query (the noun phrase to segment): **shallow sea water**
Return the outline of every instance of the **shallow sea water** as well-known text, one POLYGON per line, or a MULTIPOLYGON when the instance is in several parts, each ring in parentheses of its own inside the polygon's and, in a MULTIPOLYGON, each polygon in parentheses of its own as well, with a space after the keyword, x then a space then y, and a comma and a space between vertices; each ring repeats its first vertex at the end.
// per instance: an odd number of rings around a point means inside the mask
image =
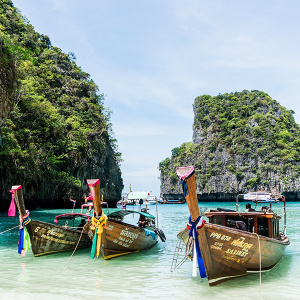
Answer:
MULTIPOLYGON (((164 244, 159 240, 158 244, 152 249, 105 261, 103 257, 90 259, 90 249, 77 250, 71 258, 71 252, 48 255, 43 257, 34 257, 30 249, 25 258, 17 254, 18 228, 12 230, 0 235, 0 299, 46 299, 84 299, 88 300, 105 299, 196 299, 300 299, 300 243, 299 239, 300 217, 300 202, 287 203, 287 232, 291 242, 280 262, 270 271, 261 274, 261 286, 259 273, 234 279, 213 287, 209 287, 207 280, 199 277, 192 277, 192 261, 187 261, 174 272, 170 272, 173 255, 177 240, 177 232, 185 227, 189 216, 187 205, 157 205, 159 226, 165 233, 167 240, 164 244)), ((53 222, 55 215, 68 212, 64 210, 37 210, 31 212, 30 218, 49 222, 53 222)), ((0 216, 0 233, 19 224, 18 217, 10 218, 3 212, 0 216)), ((212 208, 223 207, 235 209, 235 203, 199 203, 200 208, 212 208)), ((283 204, 277 204, 272 207, 277 213, 282 214, 283 204)), ((149 213, 156 215, 156 205, 149 205, 149 213)), ((139 205, 133 209, 138 210, 139 205)))

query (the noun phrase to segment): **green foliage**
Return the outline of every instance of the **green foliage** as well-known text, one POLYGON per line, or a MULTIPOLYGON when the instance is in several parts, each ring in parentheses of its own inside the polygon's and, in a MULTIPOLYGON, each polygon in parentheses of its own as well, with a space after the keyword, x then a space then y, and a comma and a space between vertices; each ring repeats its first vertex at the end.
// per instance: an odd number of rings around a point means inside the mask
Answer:
POLYGON ((159 169, 160 171, 164 171, 168 169, 170 164, 170 160, 171 162, 170 158, 166 158, 165 160, 159 163, 159 169))
MULTIPOLYGON (((193 126, 195 134, 201 137, 200 144, 185 144, 172 150, 172 155, 164 174, 170 174, 170 170, 176 165, 194 165, 199 171, 198 187, 207 188, 210 178, 222 174, 226 176, 235 176, 240 188, 257 188, 261 181, 265 184, 270 184, 270 180, 274 182, 274 178, 269 178, 268 176, 287 172, 288 169, 295 174, 299 174, 300 154, 300 129, 293 116, 294 112, 285 108, 263 91, 254 90, 250 91, 245 90, 240 92, 220 94, 216 96, 203 95, 196 98, 194 104, 195 116, 193 126), (254 174, 256 178, 247 178, 246 174, 254 174), (213 164, 221 158, 221 164, 217 166, 213 164), (238 168, 235 168, 240 165, 244 165, 246 169, 238 168)), ((216 177, 210 180, 217 180, 216 177)))
POLYGON ((252 188, 256 189, 257 185, 258 183, 259 185, 260 179, 261 178, 252 178, 248 180, 247 181, 247 186, 248 188, 252 188))
POLYGON ((178 177, 176 173, 175 172, 171 172, 171 174, 169 176, 173 182, 177 182, 178 181, 178 177))
POLYGON ((110 119, 110 111, 104 107, 104 96, 89 75, 76 65, 74 53, 64 54, 60 48, 52 46, 49 37, 36 32, 31 24, 20 13, 18 9, 14 7, 11 1, 7 0, 0 5, 0 40, 5 41, 6 52, 13 56, 17 63, 18 69, 18 88, 17 92, 18 104, 2 127, 3 147, 0 151, 1 168, 14 170, 21 178, 37 182, 43 176, 59 182, 78 186, 78 179, 73 175, 78 173, 83 166, 87 168, 102 168, 108 154, 107 150, 112 147, 117 165, 122 161, 121 156, 117 149, 117 142, 113 135, 110 119), (72 166, 72 170, 64 170, 66 166, 72 166))
POLYGON ((241 171, 240 171, 239 170, 236 174, 236 178, 239 183, 245 176, 241 171))

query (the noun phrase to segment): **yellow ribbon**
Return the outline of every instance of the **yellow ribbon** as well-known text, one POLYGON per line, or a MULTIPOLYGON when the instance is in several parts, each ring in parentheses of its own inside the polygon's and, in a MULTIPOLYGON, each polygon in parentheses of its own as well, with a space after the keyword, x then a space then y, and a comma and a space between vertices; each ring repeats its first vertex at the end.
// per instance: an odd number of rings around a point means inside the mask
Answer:
POLYGON ((96 254, 98 258, 100 252, 101 246, 101 237, 103 230, 103 229, 107 228, 103 225, 105 225, 107 221, 107 217, 103 212, 99 220, 94 217, 92 217, 92 228, 97 228, 97 237, 96 235, 93 237, 97 239, 96 254))

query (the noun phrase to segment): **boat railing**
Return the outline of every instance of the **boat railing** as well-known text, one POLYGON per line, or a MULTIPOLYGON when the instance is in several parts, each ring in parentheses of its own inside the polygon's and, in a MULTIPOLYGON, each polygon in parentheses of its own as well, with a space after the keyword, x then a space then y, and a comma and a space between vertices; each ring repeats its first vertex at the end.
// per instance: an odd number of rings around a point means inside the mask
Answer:
MULTIPOLYGON (((284 225, 284 236, 286 236, 286 228, 287 230, 286 221, 286 205, 285 196, 279 194, 275 194, 267 193, 271 196, 272 195, 275 197, 269 199, 263 200, 259 200, 257 196, 255 200, 251 199, 248 200, 251 201, 255 203, 269 203, 270 205, 270 211, 272 208, 272 203, 277 203, 281 201, 282 201, 284 205, 283 209, 284 225)), ((236 211, 239 212, 239 204, 238 200, 239 196, 243 196, 243 198, 245 194, 238 194, 236 198, 236 211)), ((258 197, 259 194, 260 193, 256 193, 258 197)))

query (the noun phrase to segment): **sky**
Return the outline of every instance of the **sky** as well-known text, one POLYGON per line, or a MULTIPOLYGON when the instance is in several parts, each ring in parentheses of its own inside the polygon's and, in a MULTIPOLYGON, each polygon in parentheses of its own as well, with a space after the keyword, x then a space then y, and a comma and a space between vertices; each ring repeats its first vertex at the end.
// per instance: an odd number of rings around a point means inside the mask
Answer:
POLYGON ((111 120, 113 129, 123 161, 121 167, 124 188, 123 192, 128 192, 130 183, 133 191, 149 191, 156 196, 160 195, 159 163, 171 155, 171 150, 185 142, 192 141, 194 116, 193 105, 195 98, 204 94, 215 95, 245 90, 259 90, 264 91, 286 108, 295 112, 295 121, 300 124, 300 20, 299 16, 300 0, 253 0, 249 1, 233 0, 104 0, 13 0, 14 4, 34 27, 37 32, 49 36, 53 46, 60 48, 65 53, 73 52, 76 57, 76 62, 85 72, 89 73, 105 97, 104 105, 112 111, 111 120))

